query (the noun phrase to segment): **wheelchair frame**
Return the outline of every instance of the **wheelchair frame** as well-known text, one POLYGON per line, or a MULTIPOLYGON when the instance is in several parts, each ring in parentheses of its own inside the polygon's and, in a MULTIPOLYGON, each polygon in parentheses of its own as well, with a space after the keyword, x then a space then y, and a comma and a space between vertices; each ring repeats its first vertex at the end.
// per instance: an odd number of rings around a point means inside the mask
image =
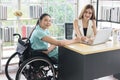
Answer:
MULTIPOLYGON (((33 52, 43 54, 39 56, 30 57, 26 59, 23 59, 23 57, 26 57, 22 54, 21 54, 21 51, 20 53, 18 49, 14 54, 13 53, 7 61, 5 68, 5 72, 6 76, 8 79, 9 80, 14 80, 10 75, 9 71, 9 67, 8 66, 10 65, 10 61, 16 56, 19 56, 19 62, 18 66, 19 64, 19 69, 17 71, 16 75, 15 80, 22 80, 20 79, 25 80, 23 79, 28 80, 56 80, 57 78, 57 73, 56 75, 57 69, 56 67, 55 69, 55 64, 53 60, 45 54, 43 53, 39 53, 46 50, 27 50, 30 51, 26 53, 32 53, 33 52), (48 75, 47 72, 50 71, 51 71, 52 75, 48 75), (48 66, 49 70, 44 70, 42 69, 47 68, 48 66), (33 74, 37 74, 35 76, 31 76, 30 73, 33 75, 33 74), (24 79, 19 77, 22 75, 24 78, 24 79), (23 56, 21 58, 20 54, 21 55, 23 56), (35 65, 39 65, 40 66, 35 66, 35 65), (39 77, 38 75, 39 73, 39 77), (36 63, 38 64, 35 64, 36 63), (34 72, 31 72, 32 71, 34 72)), ((21 38, 20 34, 13 34, 13 36, 19 36, 18 41, 18 43, 22 45, 23 46, 27 46, 25 49, 21 49, 24 50, 22 53, 24 53, 25 50, 28 49, 26 48, 31 46, 27 44, 30 44, 30 42, 29 38, 21 38)), ((32 54, 28 54, 30 55, 32 54)))

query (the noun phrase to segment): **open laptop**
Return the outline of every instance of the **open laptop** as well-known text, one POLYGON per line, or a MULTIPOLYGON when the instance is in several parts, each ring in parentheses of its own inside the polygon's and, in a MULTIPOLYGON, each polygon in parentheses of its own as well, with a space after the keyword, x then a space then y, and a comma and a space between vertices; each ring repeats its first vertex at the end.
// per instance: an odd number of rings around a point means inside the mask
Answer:
POLYGON ((98 30, 98 31, 92 44, 88 44, 91 45, 95 45, 107 42, 108 41, 110 36, 111 36, 112 28, 104 28, 106 29, 102 29, 98 30))

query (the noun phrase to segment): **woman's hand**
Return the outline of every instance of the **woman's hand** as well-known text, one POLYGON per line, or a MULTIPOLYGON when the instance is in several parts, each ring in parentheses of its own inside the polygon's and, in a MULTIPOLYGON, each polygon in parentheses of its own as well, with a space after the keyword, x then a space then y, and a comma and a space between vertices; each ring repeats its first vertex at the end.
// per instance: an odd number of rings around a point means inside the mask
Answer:
POLYGON ((42 51, 43 53, 48 54, 57 46, 53 45, 50 45, 50 46, 47 51, 42 51))
POLYGON ((81 37, 75 37, 73 40, 76 42, 81 42, 81 37))
POLYGON ((82 36, 81 39, 82 42, 86 42, 90 39, 88 37, 82 36))
POLYGON ((48 54, 49 53, 48 49, 47 51, 42 51, 43 53, 48 54))
POLYGON ((88 44, 92 44, 94 39, 92 38, 90 38, 83 36, 82 35, 81 40, 82 42, 88 44))
POLYGON ((93 39, 89 39, 87 43, 88 44, 92 44, 93 43, 93 39))

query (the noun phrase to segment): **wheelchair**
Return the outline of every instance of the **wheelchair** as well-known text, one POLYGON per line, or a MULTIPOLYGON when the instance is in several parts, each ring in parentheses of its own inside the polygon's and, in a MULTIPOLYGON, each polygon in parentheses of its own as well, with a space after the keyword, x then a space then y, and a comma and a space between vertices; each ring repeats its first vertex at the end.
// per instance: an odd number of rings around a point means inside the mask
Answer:
POLYGON ((16 52, 12 55, 11 56, 7 61, 5 67, 5 72, 6 76, 8 79, 9 80, 15 80, 13 79, 18 80, 57 80, 57 75, 58 69, 57 62, 55 58, 53 58, 47 57, 49 56, 41 52, 46 50, 33 50, 31 47, 29 38, 21 38, 20 34, 13 34, 13 36, 18 36, 18 40, 16 52), (16 71, 16 75, 14 78, 9 71, 10 62, 12 62, 16 56, 17 56, 19 60, 18 61, 18 69, 16 71))

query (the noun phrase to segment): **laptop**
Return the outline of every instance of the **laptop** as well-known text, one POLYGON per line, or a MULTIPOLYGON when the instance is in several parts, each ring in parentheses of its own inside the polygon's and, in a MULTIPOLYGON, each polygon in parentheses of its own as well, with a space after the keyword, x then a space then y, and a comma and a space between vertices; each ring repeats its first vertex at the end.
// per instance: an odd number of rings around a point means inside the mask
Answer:
POLYGON ((112 28, 106 28, 102 29, 98 30, 98 31, 93 42, 91 43, 93 44, 87 44, 90 45, 95 45, 104 43, 108 41, 110 36, 111 36, 112 28))

